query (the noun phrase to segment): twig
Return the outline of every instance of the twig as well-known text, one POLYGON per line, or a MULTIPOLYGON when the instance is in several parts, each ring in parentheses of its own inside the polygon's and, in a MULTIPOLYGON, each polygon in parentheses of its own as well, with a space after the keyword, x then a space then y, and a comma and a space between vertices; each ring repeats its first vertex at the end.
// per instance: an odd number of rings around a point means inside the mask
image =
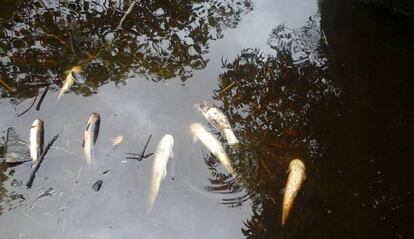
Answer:
POLYGON ((221 95, 235 85, 235 82, 234 81, 231 83, 218 93, 220 94, 218 95, 221 95))
POLYGON ((155 153, 150 153, 145 155, 137 154, 133 154, 138 156, 140 157, 126 157, 126 159, 137 159, 138 161, 142 161, 142 159, 146 159, 146 158, 151 156, 155 153))
POLYGON ((127 154, 132 155, 136 155, 140 157, 125 157, 128 159, 137 159, 138 161, 142 161, 142 159, 146 158, 154 154, 152 153, 145 155, 145 152, 150 140, 152 136, 152 134, 151 134, 148 139, 141 153, 142 154, 128 153, 124 153, 127 154))
POLYGON ((44 152, 43 153, 40 158, 39 162, 37 163, 30 176, 29 179, 26 184, 27 188, 31 188, 35 177, 36 173, 40 167, 41 163, 42 163, 47 152, 48 152, 50 148, 57 139, 59 136, 59 134, 57 134, 51 139, 45 148, 44 152))
MULTIPOLYGON (((63 40, 62 38, 57 35, 50 33, 49 33, 46 35, 53 38, 63 45, 68 49, 72 51, 73 52, 74 52, 70 45, 63 40)), ((42 27, 43 30, 46 31, 46 29, 42 27)))
POLYGON ((127 18, 128 16, 132 11, 136 3, 135 0, 133 0, 132 3, 127 10, 124 15, 121 19, 119 25, 118 24, 118 29, 121 29, 123 24, 127 18))
POLYGON ((40 109, 40 107, 49 89, 49 85, 48 87, 47 85, 41 96, 36 107, 36 110, 39 111, 40 109))
POLYGON ((21 113, 16 116, 19 117, 26 113, 32 108, 35 103, 37 99, 37 96, 36 96, 33 101, 29 108, 28 108, 24 111, 21 113))
POLYGON ((0 83, 6 90, 10 92, 13 91, 13 88, 11 87, 5 82, 1 79, 0 78, 0 83))

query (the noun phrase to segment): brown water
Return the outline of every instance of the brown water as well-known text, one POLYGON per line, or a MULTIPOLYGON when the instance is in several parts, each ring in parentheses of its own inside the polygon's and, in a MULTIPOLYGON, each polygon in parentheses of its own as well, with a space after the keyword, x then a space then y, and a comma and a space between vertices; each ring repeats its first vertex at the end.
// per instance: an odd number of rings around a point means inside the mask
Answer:
MULTIPOLYGON (((44 120, 46 142, 59 132, 59 138, 46 156, 31 189, 24 187, 30 173, 30 164, 8 167, 4 161, 0 165, 0 237, 8 238, 412 238, 414 221, 413 132, 413 110, 409 95, 413 88, 414 22, 381 9, 370 8, 358 3, 333 0, 317 1, 224 0, 202 1, 139 1, 121 28, 116 28, 129 5, 129 1, 0 1, 0 122, 3 145, 7 127, 14 127, 21 138, 28 141, 31 122, 38 117, 44 120), (228 117, 241 144, 240 150, 234 153, 226 146, 238 176, 234 180, 201 143, 193 144, 188 125, 199 121, 226 145, 225 140, 194 108, 194 104, 203 100, 216 104, 228 117), (141 161, 125 159, 125 152, 141 152, 148 137, 152 136, 147 152, 153 152, 162 136, 168 133, 175 137, 174 156, 167 165, 167 177, 162 183, 152 213, 146 214, 153 156, 141 161), (307 167, 307 178, 285 226, 280 225, 282 196, 280 192, 286 183, 288 163, 295 158, 301 158, 307 167), (95 150, 95 164, 86 165, 81 144, 83 131, 91 111, 101 114, 101 126, 95 150), (67 70, 76 65, 82 65, 87 81, 77 83, 57 102, 57 97, 67 70), (123 135, 124 141, 113 151, 111 139, 123 135), (104 181, 98 193, 90 187, 100 178, 104 181)), ((0 156, 4 156, 4 147, 0 145, 0 156)))

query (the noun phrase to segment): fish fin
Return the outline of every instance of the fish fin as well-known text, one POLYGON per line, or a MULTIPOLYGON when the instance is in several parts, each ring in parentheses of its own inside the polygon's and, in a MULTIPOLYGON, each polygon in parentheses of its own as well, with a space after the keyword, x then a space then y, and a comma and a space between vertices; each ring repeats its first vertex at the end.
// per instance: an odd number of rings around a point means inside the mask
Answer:
POLYGON ((171 153, 170 158, 174 158, 174 152, 172 150, 171 153))
POLYGON ((89 127, 90 127, 90 123, 88 123, 85 129, 85 132, 88 131, 89 127))
POLYGON ((83 139, 82 142, 82 148, 86 147, 85 146, 85 139, 83 139))
POLYGON ((286 188, 287 187, 283 188, 280 190, 280 194, 283 195, 286 193, 286 188))
POLYGON ((287 176, 291 171, 291 168, 289 168, 286 172, 287 176))

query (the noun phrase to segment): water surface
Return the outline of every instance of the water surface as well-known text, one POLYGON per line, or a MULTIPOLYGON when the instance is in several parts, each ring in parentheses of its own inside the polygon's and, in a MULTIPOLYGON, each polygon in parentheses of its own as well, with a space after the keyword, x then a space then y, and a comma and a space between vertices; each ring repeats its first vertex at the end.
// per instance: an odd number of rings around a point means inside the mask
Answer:
MULTIPOLYGON (((412 82, 413 22, 382 10, 369 8, 356 2, 344 3, 332 0, 320 1, 217 0, 213 1, 142 1, 136 5, 121 28, 116 27, 129 6, 129 1, 37 1, 1 2, 0 21, 0 76, 3 83, 0 88, 0 125, 3 145, 7 127, 14 127, 21 138, 28 141, 31 122, 38 117, 45 121, 45 142, 59 132, 60 137, 47 155, 30 190, 24 186, 31 169, 27 163, 10 168, 2 161, 0 177, 0 235, 11 238, 131 238, 233 238, 410 238, 414 214, 413 209, 412 145, 413 131, 410 125, 414 110, 408 100, 412 82), (163 181, 152 212, 147 214, 146 201, 150 187, 152 157, 139 161, 124 158, 126 152, 141 152, 148 137, 152 136, 147 152, 154 152, 158 141, 167 133, 175 136, 174 157, 169 161, 167 178, 163 181), (282 194, 289 162, 295 158, 303 159, 307 167, 307 178, 285 227, 280 225, 282 194), (237 179, 232 178, 219 163, 200 143, 194 144, 188 127, 192 122, 202 122, 226 147, 238 175, 237 179), (233 154, 217 130, 207 123, 193 105, 203 100, 216 104, 228 117, 241 144, 240 150, 233 154), (81 144, 86 121, 93 111, 101 115, 101 126, 95 150, 95 163, 86 165, 81 144), (83 67, 87 81, 77 83, 57 102, 57 97, 67 70, 76 65, 83 67), (112 139, 120 135, 125 139, 116 149, 112 149, 112 139), (98 193, 90 187, 100 178, 104 181, 98 193)), ((0 156, 5 153, 1 145, 0 156)))

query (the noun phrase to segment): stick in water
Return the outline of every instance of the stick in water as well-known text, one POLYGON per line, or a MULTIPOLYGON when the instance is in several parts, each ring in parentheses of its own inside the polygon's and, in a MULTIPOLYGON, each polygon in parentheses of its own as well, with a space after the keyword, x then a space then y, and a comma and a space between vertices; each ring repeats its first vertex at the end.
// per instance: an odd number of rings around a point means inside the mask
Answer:
POLYGON ((128 16, 132 11, 136 3, 135 0, 133 0, 131 4, 124 15, 120 21, 119 26, 118 24, 118 29, 122 28, 123 23, 124 23, 128 16))
POLYGON ((46 86, 45 89, 42 94, 40 98, 36 107, 36 110, 39 111, 40 109, 40 107, 49 89, 49 86, 46 86))
POLYGON ((34 105, 37 99, 37 96, 36 96, 33 101, 29 108, 28 108, 23 112, 17 115, 17 117, 19 117, 28 112, 34 105))
POLYGON ((152 153, 145 155, 145 152, 150 140, 152 136, 152 134, 151 134, 148 139, 141 154, 130 153, 126 153, 126 154, 137 155, 140 157, 127 157, 127 159, 137 159, 138 161, 142 161, 142 159, 146 158, 154 154, 152 153))
POLYGON ((48 151, 53 144, 57 139, 59 136, 59 134, 57 134, 51 139, 45 148, 45 149, 39 160, 39 162, 37 163, 30 176, 29 179, 26 184, 27 188, 31 188, 35 177, 36 172, 37 172, 40 167, 41 163, 42 163, 45 156, 48 151))

